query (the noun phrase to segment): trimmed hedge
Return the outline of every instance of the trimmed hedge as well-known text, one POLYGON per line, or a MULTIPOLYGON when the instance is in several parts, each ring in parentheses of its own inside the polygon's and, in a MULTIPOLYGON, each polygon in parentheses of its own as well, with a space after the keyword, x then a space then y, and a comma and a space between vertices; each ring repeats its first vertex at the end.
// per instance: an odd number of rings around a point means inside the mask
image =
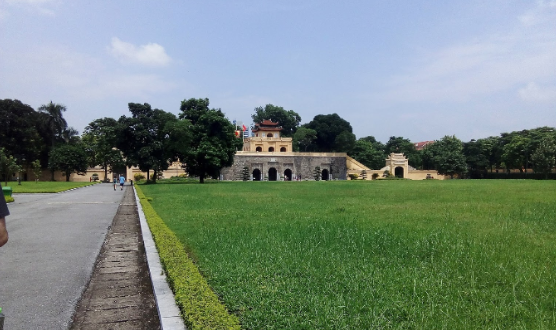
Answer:
POLYGON ((159 254, 162 265, 165 269, 169 284, 174 293, 176 302, 180 309, 184 320, 188 329, 240 329, 239 321, 237 317, 228 313, 227 309, 219 300, 188 255, 175 234, 171 231, 157 214, 152 207, 138 185, 135 185, 136 189, 159 254))

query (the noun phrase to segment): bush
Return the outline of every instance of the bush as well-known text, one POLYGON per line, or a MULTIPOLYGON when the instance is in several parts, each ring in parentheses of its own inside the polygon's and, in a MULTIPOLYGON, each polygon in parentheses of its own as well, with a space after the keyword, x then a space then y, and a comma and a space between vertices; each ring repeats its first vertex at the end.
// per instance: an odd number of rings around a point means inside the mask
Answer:
POLYGON ((372 180, 376 180, 379 176, 379 174, 377 173, 373 173, 372 176, 372 180))
POLYGON ((134 175, 134 180, 137 182, 145 179, 145 176, 141 173, 137 173, 135 174, 134 175))
POLYGON ((351 180, 357 180, 359 176, 360 175, 356 174, 353 173, 348 175, 351 180))

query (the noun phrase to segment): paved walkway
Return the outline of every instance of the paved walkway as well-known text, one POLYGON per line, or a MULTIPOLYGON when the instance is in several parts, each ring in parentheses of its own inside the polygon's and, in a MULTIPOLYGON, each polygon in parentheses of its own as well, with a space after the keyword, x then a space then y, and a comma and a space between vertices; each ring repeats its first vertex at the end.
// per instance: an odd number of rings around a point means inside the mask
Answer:
MULTIPOLYGON (((115 216, 119 208, 125 219, 137 211, 128 198, 133 197, 132 188, 114 191, 111 184, 99 184, 92 186, 58 194, 17 194, 15 202, 9 205, 12 215, 7 218, 7 224, 10 235, 10 242, 0 249, 0 304, 6 316, 4 330, 31 329, 67 329, 71 324, 76 307, 91 278, 97 257, 106 238, 105 251, 111 248, 122 249, 113 253, 101 254, 96 268, 99 273, 111 272, 101 263, 113 261, 127 263, 122 259, 126 254, 136 261, 146 261, 140 253, 142 242, 138 227, 132 222, 119 222, 115 216), (128 250, 119 242, 120 238, 136 246, 128 253, 122 253, 128 250), (109 231, 114 219, 113 231, 109 231)), ((100 296, 84 293, 83 300, 84 310, 95 311, 100 296)), ((144 279, 138 284, 132 284, 118 279, 113 282, 114 286, 125 286, 141 288, 141 293, 132 295, 144 297, 146 285, 144 279)), ((76 315, 76 322, 83 323, 75 328, 85 329, 88 317, 76 315)), ((155 272, 155 289, 159 292, 168 290, 160 290, 160 267, 155 272)), ((126 322, 118 322, 110 326, 96 325, 96 329, 117 329, 126 322)), ((176 313, 164 318, 166 304, 161 313, 163 320, 177 321, 176 313)), ((147 248, 148 259, 152 261, 153 245, 150 241, 147 248)), ((129 268, 131 274, 146 273, 138 268, 129 268)), ((92 279, 92 291, 103 285, 92 279)), ((104 296, 110 302, 119 301, 111 296, 104 296)), ((143 235, 150 236, 150 232, 143 227, 143 235)), ((169 299, 157 299, 157 305, 169 299)), ((133 310, 131 302, 126 310, 133 310)))
POLYGON ((102 329, 156 330, 160 328, 160 324, 149 273, 134 194, 132 188, 127 188, 119 208, 100 254, 89 284, 76 311, 71 329, 95 330, 102 329))

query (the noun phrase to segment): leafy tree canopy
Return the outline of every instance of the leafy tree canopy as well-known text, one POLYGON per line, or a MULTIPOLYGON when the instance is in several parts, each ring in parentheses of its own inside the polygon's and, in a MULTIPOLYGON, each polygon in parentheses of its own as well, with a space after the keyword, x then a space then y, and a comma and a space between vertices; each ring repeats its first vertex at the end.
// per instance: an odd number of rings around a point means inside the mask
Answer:
POLYGON ((352 157, 366 166, 372 169, 381 169, 385 164, 386 155, 384 154, 383 149, 376 148, 383 144, 373 139, 375 143, 370 142, 370 140, 366 138, 361 139, 357 140, 352 151, 348 154, 352 157))
POLYGON ((295 133, 299 126, 301 121, 300 115, 292 110, 286 110, 282 107, 276 106, 268 103, 265 107, 260 107, 254 108, 255 112, 252 116, 252 120, 256 123, 259 123, 266 119, 272 120, 274 122, 278 122, 283 129, 281 134, 284 136, 292 137, 295 133))
MULTIPOLYGON (((307 124, 302 126, 317 131, 317 137, 314 150, 324 152, 343 151, 335 149, 340 147, 336 142, 336 138, 343 132, 352 133, 352 128, 349 122, 341 118, 338 114, 334 113, 335 114, 323 115, 316 115, 313 120, 307 124)), ((342 146, 341 149, 345 150, 342 146)))
POLYGON ((182 160, 186 166, 186 171, 192 176, 198 176, 200 179, 200 183, 204 183, 205 176, 215 177, 219 175, 221 168, 233 165, 233 158, 236 151, 241 149, 243 143, 241 139, 236 138, 234 133, 235 129, 233 125, 224 115, 220 109, 208 109, 208 99, 189 99, 182 102, 180 118, 186 119, 191 122, 191 142, 189 146, 186 150, 182 150, 182 160))
POLYGON ((154 176, 155 180, 159 172, 168 169, 169 165, 175 160, 175 152, 166 146, 169 136, 165 128, 168 123, 177 120, 176 116, 172 114, 159 109, 152 109, 148 103, 141 104, 135 103, 129 103, 128 106, 132 116, 130 117, 122 116, 118 121, 118 131, 116 144, 118 148, 124 155, 128 166, 138 166, 140 170, 145 172, 149 175, 150 170, 154 170, 154 176))
POLYGON ((38 130, 39 125, 38 114, 34 109, 18 100, 5 99, 0 101, 0 148, 5 148, 6 153, 28 160, 39 158, 41 152, 45 147, 45 143, 38 130))
POLYGON ((317 132, 312 129, 304 127, 298 128, 293 137, 293 146, 295 151, 301 150, 305 152, 307 151, 307 148, 313 144, 317 137, 317 132))
POLYGON ((73 172, 83 176, 86 173, 88 166, 87 154, 84 146, 80 143, 76 144, 62 144, 51 149, 48 167, 52 172, 58 170, 64 173, 67 181, 69 181, 70 176, 73 172))

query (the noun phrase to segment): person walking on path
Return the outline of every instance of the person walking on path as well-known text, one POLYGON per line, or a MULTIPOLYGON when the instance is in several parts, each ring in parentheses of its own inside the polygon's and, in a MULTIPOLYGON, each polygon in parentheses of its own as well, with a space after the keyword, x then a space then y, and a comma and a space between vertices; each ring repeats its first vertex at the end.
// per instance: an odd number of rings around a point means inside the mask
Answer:
POLYGON ((120 175, 120 178, 119 178, 121 190, 123 191, 123 187, 125 182, 125 177, 122 175, 120 175))
POLYGON ((117 182, 117 178, 115 177, 114 176, 113 183, 114 191, 116 191, 117 182))
POLYGON ((5 217, 9 215, 10 214, 3 194, 1 194, 0 205, 0 247, 6 244, 8 240, 8 233, 6 227, 5 217))

